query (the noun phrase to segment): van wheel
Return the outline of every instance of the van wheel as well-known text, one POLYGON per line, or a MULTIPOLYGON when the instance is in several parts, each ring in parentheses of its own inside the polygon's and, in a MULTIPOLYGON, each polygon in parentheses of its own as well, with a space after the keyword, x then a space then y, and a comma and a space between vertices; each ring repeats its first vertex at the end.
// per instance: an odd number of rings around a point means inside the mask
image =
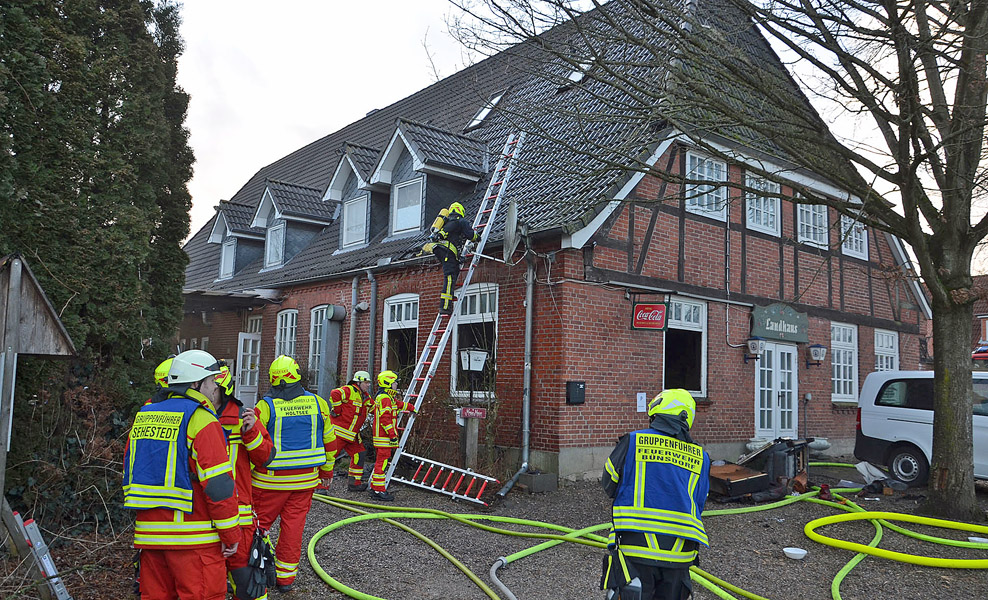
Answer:
POLYGON ((929 471, 928 463, 923 453, 913 446, 897 446, 891 452, 888 467, 892 477, 910 486, 917 486, 926 483, 929 471))

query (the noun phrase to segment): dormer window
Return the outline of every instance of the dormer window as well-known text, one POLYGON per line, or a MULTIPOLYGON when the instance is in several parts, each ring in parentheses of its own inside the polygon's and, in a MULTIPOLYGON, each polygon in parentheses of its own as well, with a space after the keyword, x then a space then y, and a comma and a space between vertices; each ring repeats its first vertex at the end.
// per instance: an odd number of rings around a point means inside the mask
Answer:
POLYGON ((470 131, 481 125, 484 120, 497 105, 505 93, 502 92, 489 99, 473 118, 464 130, 466 131, 470 131))
POLYGON ((268 228, 266 233, 265 248, 265 259, 264 264, 266 268, 281 266, 283 262, 285 241, 285 223, 281 222, 268 228))
POLYGON ((422 177, 398 184, 394 187, 392 207, 392 234, 418 230, 421 226, 422 210, 422 195, 423 179, 422 177))
POLYGON ((347 247, 357 245, 365 242, 366 238, 367 214, 368 195, 364 195, 345 202, 343 206, 343 215, 341 247, 347 247))
POLYGON ((226 279, 232 277, 234 273, 237 242, 236 238, 232 237, 223 242, 221 249, 220 271, 219 276, 220 279, 226 279))

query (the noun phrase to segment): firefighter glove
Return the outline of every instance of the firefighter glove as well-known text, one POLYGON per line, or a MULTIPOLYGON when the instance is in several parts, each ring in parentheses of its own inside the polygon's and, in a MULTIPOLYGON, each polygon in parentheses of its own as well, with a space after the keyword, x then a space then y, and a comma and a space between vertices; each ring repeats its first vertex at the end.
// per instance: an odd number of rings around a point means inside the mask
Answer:
POLYGON ((395 437, 391 438, 390 439, 390 443, 391 445, 396 447, 399 443, 399 438, 395 437))

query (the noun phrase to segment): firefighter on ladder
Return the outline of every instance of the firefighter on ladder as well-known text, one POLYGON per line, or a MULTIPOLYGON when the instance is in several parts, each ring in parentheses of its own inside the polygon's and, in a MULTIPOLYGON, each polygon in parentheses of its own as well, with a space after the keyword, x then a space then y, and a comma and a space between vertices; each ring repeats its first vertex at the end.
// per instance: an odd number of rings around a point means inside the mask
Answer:
POLYGON ((220 394, 216 379, 220 372, 216 359, 210 353, 191 349, 176 356, 169 367, 167 394, 154 397, 140 408, 128 436, 124 458, 124 507, 136 510, 134 545, 139 551, 140 591, 142 600, 172 599, 223 600, 226 596, 226 558, 235 554, 241 541, 235 486, 222 428, 212 410, 212 404, 220 394))
POLYGON ((374 405, 369 393, 371 381, 370 374, 366 371, 357 371, 347 385, 331 390, 330 397, 333 413, 332 419, 337 441, 337 456, 340 456, 340 451, 345 450, 350 458, 349 463, 347 490, 353 492, 367 491, 368 484, 362 481, 365 449, 359 438, 359 433, 366 419, 369 409, 374 405))
POLYGON ((220 398, 215 410, 221 425, 225 430, 239 505, 239 521, 242 537, 237 553, 227 559, 227 568, 234 597, 238 600, 255 600, 266 597, 266 591, 258 576, 248 564, 252 545, 258 525, 252 505, 253 490, 251 472, 253 466, 266 467, 271 463, 277 453, 267 429, 258 421, 257 408, 245 408, 243 404, 234 394, 235 386, 230 368, 221 362, 221 375, 217 379, 221 392, 220 398))
POLYGON ((385 475, 389 461, 399 442, 397 427, 397 417, 399 411, 415 412, 415 404, 404 402, 401 398, 400 392, 394 388, 398 378, 397 374, 389 369, 378 374, 379 392, 374 402, 373 444, 376 451, 375 465, 370 482, 370 496, 383 501, 394 501, 394 495, 386 490, 385 475))
POLYGON ((607 599, 636 600, 684 600, 692 594, 689 567, 697 561, 699 544, 709 545, 701 517, 709 487, 710 456, 688 435, 695 417, 695 401, 685 389, 667 389, 648 403, 649 427, 623 435, 606 461, 601 483, 609 497, 613 498, 612 523, 608 541, 609 554, 605 557, 601 588, 607 590, 607 599))
POLYGON ((326 400, 303 389, 297 362, 286 354, 274 359, 269 369, 269 379, 273 389, 257 406, 259 420, 272 435, 277 453, 273 461, 265 467, 256 467, 253 471, 254 505, 262 529, 268 530, 280 515, 281 521, 275 551, 278 592, 291 592, 296 578, 301 551, 303 531, 313 494, 321 479, 325 488, 332 481, 336 450, 336 439, 331 419, 331 408, 326 400))
POLYGON ((453 292, 460 270, 460 256, 469 252, 471 244, 479 240, 480 236, 465 218, 465 208, 458 202, 453 202, 448 209, 443 209, 432 225, 431 241, 423 246, 423 251, 433 253, 441 263, 443 274, 443 287, 441 292, 440 314, 452 314, 454 297, 453 292))

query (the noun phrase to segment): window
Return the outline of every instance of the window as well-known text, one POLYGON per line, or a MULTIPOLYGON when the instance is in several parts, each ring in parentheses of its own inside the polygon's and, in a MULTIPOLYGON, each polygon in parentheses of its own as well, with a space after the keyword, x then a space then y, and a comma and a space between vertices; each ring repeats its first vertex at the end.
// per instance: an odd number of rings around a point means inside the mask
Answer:
POLYGON ((779 198, 771 195, 780 193, 780 184, 749 174, 746 179, 746 186, 757 190, 763 193, 746 192, 747 227, 751 229, 778 236, 780 232, 779 207, 779 198))
POLYGON ((180 353, 186 350, 187 348, 187 342, 185 338, 181 338, 179 344, 178 353, 180 353))
POLYGON ((406 383, 410 381, 417 362, 417 338, 419 299, 418 294, 401 294, 385 299, 382 363, 382 369, 391 369, 399 375, 399 380, 406 383))
POLYGON ((869 259, 868 258, 867 233, 864 225, 845 215, 841 215, 842 250, 843 254, 865 260, 869 259))
POLYGON ((817 205, 799 204, 797 213, 798 227, 798 241, 824 248, 828 248, 828 240, 827 207, 823 205, 817 205))
POLYGON ((342 237, 341 246, 345 247, 363 243, 366 236, 366 222, 368 195, 365 195, 358 198, 348 201, 344 205, 343 214, 342 237))
POLYGON ((899 357, 898 354, 898 332, 881 330, 875 329, 875 371, 898 370, 899 357))
POLYGON ((328 307, 326 304, 313 309, 310 313, 309 358, 309 368, 308 383, 313 391, 319 392, 319 373, 322 356, 322 345, 323 329, 328 307))
POLYGON ((421 224, 422 178, 399 184, 395 187, 392 220, 392 233, 397 233, 419 229, 421 224))
POLYGON ((200 343, 200 349, 204 351, 208 351, 209 339, 209 337, 202 337, 200 343))
MULTIPOLYGON (((706 184, 687 184, 686 189, 686 211, 721 220, 727 220, 727 197, 726 187, 718 185, 706 184)), ((694 180, 721 182, 726 181, 727 168, 724 162, 702 157, 692 153, 687 153, 687 160, 688 170, 687 179, 694 180)))
POLYGON ((481 125, 481 124, 488 115, 499 102, 503 96, 503 91, 487 101, 470 122, 465 129, 465 131, 469 131, 481 125))
POLYGON ((475 399, 479 391, 480 396, 486 398, 492 396, 495 390, 498 288, 496 284, 483 283, 471 285, 456 292, 459 299, 460 313, 457 324, 457 329, 454 335, 451 359, 452 392, 468 396, 472 385, 475 399), (478 372, 471 372, 460 367, 460 351, 467 348, 484 350, 489 354, 483 370, 478 372))
POLYGON ((668 326, 665 335, 664 374, 664 389, 682 388, 705 397, 705 378, 706 374, 705 353, 706 321, 706 304, 697 301, 674 298, 669 302, 668 326))
POLYGON ((832 401, 857 402, 857 326, 835 323, 831 323, 832 384, 832 401))
POLYGON ((261 333, 262 325, 262 316, 253 316, 247 318, 247 333, 261 333))
POLYGON ((220 269, 219 278, 224 279, 232 277, 234 273, 237 242, 236 238, 229 238, 222 244, 221 251, 220 269))
POLYGON ((265 267, 275 267, 282 265, 284 254, 285 230, 285 222, 271 226, 266 232, 265 255, 265 267))
POLYGON ((885 384, 875 401, 876 406, 884 406, 908 408, 927 410, 933 410, 933 379, 915 379, 892 381, 885 384))
POLYGON ((282 355, 295 356, 296 333, 297 327, 297 310, 286 310, 278 313, 275 343, 275 355, 278 356, 282 355))
POLYGON ((190 343, 190 349, 199 349, 198 338, 191 338, 190 343))

